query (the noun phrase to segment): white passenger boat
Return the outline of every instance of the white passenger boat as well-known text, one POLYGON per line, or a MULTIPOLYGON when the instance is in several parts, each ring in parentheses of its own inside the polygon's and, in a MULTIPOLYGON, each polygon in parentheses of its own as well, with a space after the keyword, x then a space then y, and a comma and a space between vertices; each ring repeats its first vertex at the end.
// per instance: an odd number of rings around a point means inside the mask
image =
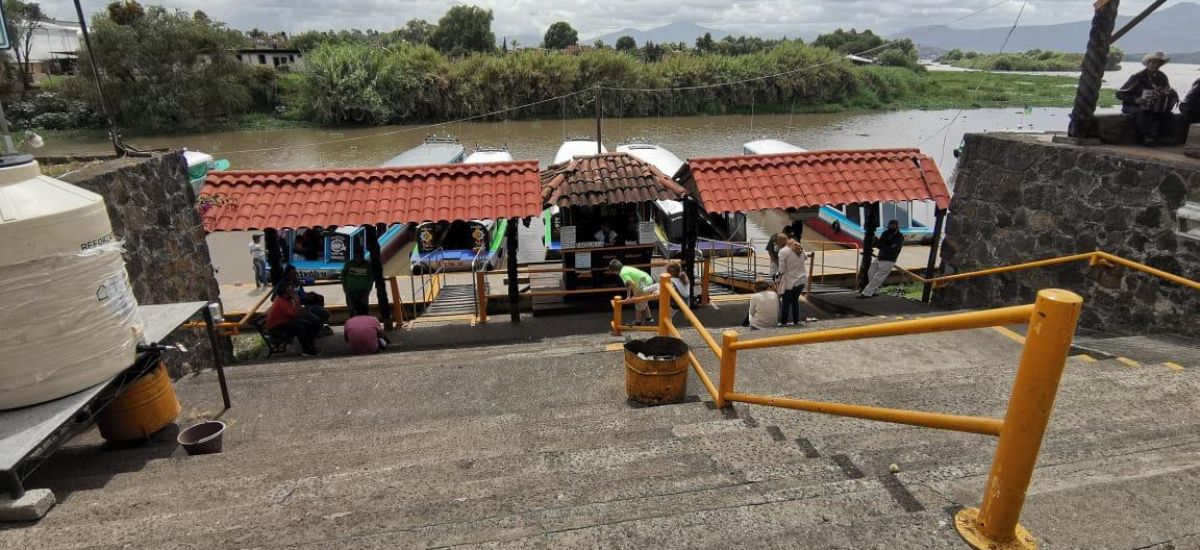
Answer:
POLYGON ((552 163, 556 165, 578 157, 591 156, 601 153, 607 153, 608 151, 602 144, 598 145, 597 142, 589 137, 582 137, 578 138, 570 137, 565 140, 558 150, 552 163))

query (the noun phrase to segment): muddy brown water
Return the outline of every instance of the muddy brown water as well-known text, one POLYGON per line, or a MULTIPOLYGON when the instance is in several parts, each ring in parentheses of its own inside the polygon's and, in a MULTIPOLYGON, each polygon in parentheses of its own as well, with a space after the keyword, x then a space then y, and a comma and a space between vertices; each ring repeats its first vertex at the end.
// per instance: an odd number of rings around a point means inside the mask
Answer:
MULTIPOLYGON (((955 162, 952 152, 959 144, 964 133, 1034 127, 1039 130, 1065 130, 1069 109, 1038 108, 1026 115, 1021 108, 1002 109, 910 111, 857 113, 737 116, 660 117, 628 119, 612 118, 603 121, 603 142, 610 149, 627 140, 646 139, 667 148, 682 158, 739 155, 744 142, 765 137, 780 139, 810 150, 917 146, 936 160, 945 177, 950 178, 955 162)), ((332 130, 315 128, 190 134, 130 139, 131 144, 143 148, 163 147, 196 149, 230 161, 233 169, 248 170, 375 166, 414 146, 435 129, 413 125, 332 130)), ((454 123, 435 130, 456 135, 469 151, 478 145, 504 145, 519 159, 538 159, 544 166, 550 162, 565 135, 594 135, 594 119, 454 123)), ((214 233, 209 239, 213 262, 221 284, 252 281, 246 233, 214 233)), ((50 155, 105 152, 107 144, 103 140, 52 138, 39 153, 50 155)), ((522 244, 536 244, 541 225, 535 221, 531 228, 522 230, 522 244)))

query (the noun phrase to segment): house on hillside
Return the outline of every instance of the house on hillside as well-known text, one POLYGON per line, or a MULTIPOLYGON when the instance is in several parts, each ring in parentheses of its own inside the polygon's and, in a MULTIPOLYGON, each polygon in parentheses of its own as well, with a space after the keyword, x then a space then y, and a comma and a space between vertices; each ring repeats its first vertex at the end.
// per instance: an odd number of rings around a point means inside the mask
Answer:
MULTIPOLYGON (((45 79, 51 76, 77 74, 77 54, 80 42, 80 29, 77 23, 48 19, 38 22, 31 37, 29 54, 30 64, 30 71, 35 82, 45 79)), ((12 51, 8 50, 4 54, 15 61, 12 51)))
POLYGON ((253 66, 264 66, 279 69, 285 67, 292 70, 303 68, 303 54, 299 49, 279 48, 251 48, 238 50, 237 54, 240 61, 253 66))

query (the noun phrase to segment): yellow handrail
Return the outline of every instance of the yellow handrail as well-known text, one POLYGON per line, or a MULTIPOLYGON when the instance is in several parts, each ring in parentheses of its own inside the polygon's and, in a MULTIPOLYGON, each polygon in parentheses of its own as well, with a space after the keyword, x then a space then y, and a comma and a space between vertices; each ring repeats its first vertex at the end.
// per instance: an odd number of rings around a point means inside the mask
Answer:
MULTIPOLYGON (((912 320, 739 341, 737 331, 724 331, 720 347, 670 283, 670 275, 662 274, 660 286, 666 293, 625 299, 613 297, 613 332, 619 335, 621 330, 643 330, 681 338, 680 333, 670 320, 672 299, 720 361, 720 373, 715 386, 691 350, 686 357, 718 408, 739 402, 1000 437, 981 508, 965 508, 956 515, 956 530, 975 549, 1016 548, 1036 548, 1035 539, 1018 522, 1068 354, 1083 300, 1071 291, 1052 289, 1040 291, 1034 304, 912 320), (1021 323, 1030 324, 1004 419, 748 394, 734 391, 738 351, 805 344, 970 329, 1021 323), (622 327, 621 305, 657 299, 659 304, 659 326, 622 327)), ((1101 252, 1085 256, 1109 260, 1101 252)), ((1079 258, 1049 260, 1058 263, 1079 258)))
POLYGON ((897 266, 899 270, 918 282, 933 284, 935 288, 954 281, 992 275, 1009 272, 1025 270, 1081 261, 1088 261, 1091 266, 1107 261, 1185 286, 1200 291, 1200 281, 1196 281, 1133 261, 1101 250, 1092 252, 1075 254, 1044 259, 956 274, 927 278, 897 266))

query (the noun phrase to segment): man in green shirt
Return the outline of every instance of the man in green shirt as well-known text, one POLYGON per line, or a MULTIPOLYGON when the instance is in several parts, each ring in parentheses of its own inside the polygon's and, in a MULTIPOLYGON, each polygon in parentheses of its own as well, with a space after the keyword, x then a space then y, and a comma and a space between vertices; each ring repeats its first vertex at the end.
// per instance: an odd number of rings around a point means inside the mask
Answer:
POLYGON ((369 314, 369 295, 373 285, 372 265, 361 257, 351 259, 344 264, 341 273, 342 285, 351 315, 364 315, 369 314))
MULTIPOLYGON (((627 298, 631 298, 645 295, 645 289, 654 282, 652 277, 646 272, 631 266, 625 266, 618 260, 613 259, 609 265, 609 271, 619 276, 627 291, 627 298)), ((653 324, 648 301, 635 303, 635 324, 653 324)))

